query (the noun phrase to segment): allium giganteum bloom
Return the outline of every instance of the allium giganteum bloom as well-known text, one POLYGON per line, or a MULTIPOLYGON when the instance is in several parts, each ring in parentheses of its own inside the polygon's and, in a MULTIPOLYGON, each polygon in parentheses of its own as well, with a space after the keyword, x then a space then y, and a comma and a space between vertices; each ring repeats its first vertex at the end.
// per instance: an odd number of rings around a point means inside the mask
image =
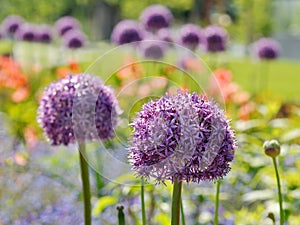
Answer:
POLYGON ((45 25, 41 25, 36 28, 36 41, 44 43, 50 43, 52 40, 52 30, 50 26, 45 25))
POLYGON ((278 42, 271 38, 260 38, 254 45, 254 49, 256 54, 258 58, 263 59, 269 60, 276 59, 278 56, 280 51, 280 47, 278 42))
POLYGON ((16 39, 24 41, 35 41, 36 39, 36 35, 37 31, 35 25, 27 23, 28 24, 22 24, 16 32, 15 35, 16 39))
POLYGON ((218 52, 223 51, 226 49, 227 33, 225 29, 219 26, 215 25, 211 25, 207 27, 206 27, 204 31, 206 40, 206 50, 210 52, 218 52))
POLYGON ((68 48, 73 49, 81 48, 85 43, 86 37, 80 30, 72 29, 68 31, 67 31, 63 37, 63 41, 64 45, 68 48))
POLYGON ((134 42, 141 41, 142 40, 144 35, 142 30, 140 27, 139 23, 133 20, 122 20, 124 21, 120 21, 114 28, 112 32, 111 38, 112 42, 119 45, 126 44, 134 42))
POLYGON ((151 101, 145 104, 132 124, 133 132, 129 147, 129 161, 134 171, 140 176, 147 178, 153 178, 158 182, 163 182, 166 180, 173 180, 176 178, 181 181, 194 182, 199 182, 202 180, 215 180, 224 176, 229 172, 230 168, 229 163, 234 159, 234 151, 236 147, 236 141, 233 132, 224 116, 224 112, 214 103, 208 100, 205 96, 201 97, 196 94, 190 94, 186 92, 179 92, 174 96, 167 95, 155 101, 151 101))
POLYGON ((179 32, 180 33, 179 42, 179 43, 188 48, 192 50, 195 50, 202 41, 203 43, 203 36, 202 31, 199 26, 198 26, 194 24, 187 24, 183 26, 182 26, 179 32))
POLYGON ((15 15, 11 15, 7 17, 6 17, 2 23, 4 30, 8 36, 13 36, 15 33, 19 28, 24 21, 20 16, 15 15))
POLYGON ((38 122, 44 130, 45 134, 50 141, 52 145, 56 145, 74 143, 76 139, 80 142, 86 140, 95 140, 98 138, 101 140, 106 140, 114 136, 114 132, 113 130, 117 123, 120 110, 112 89, 104 85, 101 79, 87 74, 80 74, 78 75, 70 75, 67 77, 56 82, 51 83, 45 90, 39 105, 37 118, 38 122))
POLYGON ((140 19, 146 30, 154 32, 162 28, 168 27, 170 24, 173 18, 173 16, 170 10, 166 7, 162 5, 156 4, 158 5, 152 5, 146 8, 141 14, 140 19))
POLYGON ((148 41, 143 41, 141 44, 140 48, 142 53, 144 57, 150 59, 154 59, 158 60, 164 57, 164 53, 167 47, 165 43, 161 41, 150 40, 148 41))
POLYGON ((72 29, 79 29, 80 27, 80 23, 76 18, 69 16, 65 16, 63 17, 62 17, 56 21, 55 26, 57 33, 62 36, 68 31, 72 29))

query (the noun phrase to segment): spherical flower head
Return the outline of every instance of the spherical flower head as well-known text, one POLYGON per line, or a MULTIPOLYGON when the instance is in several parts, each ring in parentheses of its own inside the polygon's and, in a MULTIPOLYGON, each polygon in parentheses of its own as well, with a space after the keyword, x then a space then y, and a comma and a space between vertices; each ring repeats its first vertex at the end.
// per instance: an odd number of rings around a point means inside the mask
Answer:
POLYGON ((273 158, 277 157, 280 153, 280 143, 276 140, 272 140, 268 141, 265 141, 265 142, 263 146, 264 150, 265 150, 265 154, 273 158))
POLYGON ((254 45, 255 52, 257 57, 261 59, 271 60, 276 59, 279 55, 280 50, 280 46, 278 42, 271 38, 262 38, 258 40, 254 45))
POLYGON ((69 16, 64 16, 57 20, 55 24, 55 28, 57 32, 60 36, 62 36, 68 31, 72 29, 80 29, 80 23, 76 18, 69 16))
POLYGON ((50 26, 45 25, 41 25, 35 30, 37 30, 36 33, 36 41, 44 43, 50 43, 52 40, 52 30, 50 26))
POLYGON ((199 182, 202 180, 215 180, 224 176, 229 172, 230 168, 229 163, 234 159, 234 152, 236 145, 234 134, 224 116, 224 112, 214 103, 208 100, 205 96, 201 97, 195 93, 191 94, 184 92, 179 92, 174 96, 166 95, 155 101, 151 101, 143 105, 142 109, 132 123, 133 132, 129 147, 129 161, 136 174, 147 179, 152 178, 159 182, 177 179, 182 181, 193 182, 199 182))
POLYGON ((113 137, 114 135, 113 129, 117 124, 120 112, 118 104, 111 88, 103 85, 102 79, 86 74, 80 74, 78 75, 70 75, 67 77, 56 82, 51 83, 45 90, 40 102, 37 120, 38 122, 44 130, 45 134, 50 141, 52 145, 67 145, 76 141, 80 142, 87 140, 96 140, 98 137, 101 140, 106 140, 113 137))
POLYGON ((120 22, 114 27, 111 37, 112 42, 118 45, 121 45, 130 43, 140 41, 143 39, 143 32, 141 28, 140 27, 139 23, 133 20, 124 20, 120 22))
POLYGON ((215 25, 211 25, 204 29, 204 31, 206 40, 206 50, 210 52, 217 52, 224 51, 226 48, 227 35, 227 31, 223 28, 219 26, 215 25))
POLYGON ((16 39, 20 40, 25 41, 31 42, 36 40, 36 35, 37 31, 36 27, 32 24, 22 24, 15 34, 16 39))
POLYGON ((79 30, 76 30, 72 29, 65 33, 65 35, 63 37, 63 42, 66 47, 71 49, 75 49, 80 48, 84 46, 86 40, 86 36, 79 30))
POLYGON ((24 21, 22 17, 15 15, 10 15, 3 20, 2 24, 5 31, 8 36, 13 36, 15 33, 23 23, 24 21))
POLYGON ((156 4, 158 5, 152 5, 146 8, 141 14, 140 19, 146 30, 154 32, 162 28, 168 27, 173 19, 173 17, 171 11, 166 7, 162 5, 156 4))
POLYGON ((145 58, 158 60, 163 58, 167 47, 166 44, 160 41, 156 41, 155 40, 151 41, 143 41, 141 44, 140 48, 142 53, 145 58))
POLYGON ((173 42, 173 40, 171 32, 168 28, 164 28, 160 29, 157 33, 158 39, 162 41, 171 42, 173 42))
POLYGON ((199 26, 198 26, 194 24, 187 24, 183 26, 182 26, 179 32, 180 34, 180 38, 179 43, 188 48, 192 50, 195 50, 202 41, 203 37, 202 31, 199 26))

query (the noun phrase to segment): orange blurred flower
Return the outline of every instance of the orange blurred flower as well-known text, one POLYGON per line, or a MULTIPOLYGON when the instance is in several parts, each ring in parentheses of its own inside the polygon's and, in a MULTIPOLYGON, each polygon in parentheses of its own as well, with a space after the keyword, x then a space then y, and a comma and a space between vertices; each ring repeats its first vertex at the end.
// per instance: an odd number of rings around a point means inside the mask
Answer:
POLYGON ((203 65, 202 63, 198 58, 194 57, 188 57, 184 59, 183 59, 181 63, 184 69, 194 72, 196 72, 201 73, 203 70, 203 65))
POLYGON ((141 65, 138 62, 137 63, 135 58, 131 56, 126 56, 124 59, 124 64, 123 62, 124 67, 117 72, 117 77, 121 80, 132 77, 133 78, 135 78, 140 77, 143 72, 141 65))
POLYGON ((27 77, 22 72, 20 67, 12 58, 3 56, 0 56, 0 87, 2 87, 16 89, 27 85, 28 83, 27 77))
POLYGON ((67 75, 72 74, 80 73, 82 71, 80 65, 77 61, 76 61, 73 60, 69 62, 67 66, 58 68, 56 71, 56 74, 58 78, 65 78, 67 75))
POLYGON ((12 100, 17 103, 21 102, 25 100, 29 97, 30 93, 30 91, 28 87, 24 86, 25 87, 21 87, 16 90, 13 94, 12 96, 12 100))

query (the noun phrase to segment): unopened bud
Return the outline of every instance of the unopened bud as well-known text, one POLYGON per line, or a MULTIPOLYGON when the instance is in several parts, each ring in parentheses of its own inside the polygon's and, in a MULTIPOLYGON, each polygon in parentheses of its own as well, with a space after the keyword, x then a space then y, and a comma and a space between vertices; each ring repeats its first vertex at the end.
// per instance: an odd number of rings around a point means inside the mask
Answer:
POLYGON ((263 146, 265 150, 265 154, 273 158, 277 157, 280 153, 280 143, 276 140, 271 140, 269 141, 265 141, 264 145, 263 146))

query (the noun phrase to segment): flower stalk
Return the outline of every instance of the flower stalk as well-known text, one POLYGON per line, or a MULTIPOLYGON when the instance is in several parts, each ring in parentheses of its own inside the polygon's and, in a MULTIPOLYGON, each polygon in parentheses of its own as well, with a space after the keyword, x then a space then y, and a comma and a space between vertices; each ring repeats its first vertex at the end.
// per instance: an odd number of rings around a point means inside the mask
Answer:
POLYGON ((284 215, 282 203, 282 197, 281 188, 280 179, 277 166, 277 162, 275 157, 272 158, 272 159, 275 170, 277 182, 278 193, 279 201, 280 217, 280 225, 283 225, 284 223, 284 215))
POLYGON ((218 220, 219 204, 219 199, 220 189, 220 185, 221 183, 219 179, 217 182, 216 190, 216 194, 215 207, 214 223, 214 225, 218 225, 218 220))
POLYGON ((142 215, 142 224, 145 225, 146 225, 146 215, 145 206, 144 191, 144 178, 141 178, 141 199, 142 215))
POLYGON ((175 177, 173 187, 172 205, 171 225, 180 225, 180 211, 181 199, 182 185, 182 181, 178 181, 177 177, 176 179, 175 177))
POLYGON ((86 160, 84 156, 86 154, 85 151, 85 145, 84 143, 80 143, 79 146, 80 163, 81 171, 82 187, 83 192, 84 210, 84 224, 87 225, 91 225, 91 204, 90 197, 91 199, 90 189, 89 172, 89 168, 86 160))

